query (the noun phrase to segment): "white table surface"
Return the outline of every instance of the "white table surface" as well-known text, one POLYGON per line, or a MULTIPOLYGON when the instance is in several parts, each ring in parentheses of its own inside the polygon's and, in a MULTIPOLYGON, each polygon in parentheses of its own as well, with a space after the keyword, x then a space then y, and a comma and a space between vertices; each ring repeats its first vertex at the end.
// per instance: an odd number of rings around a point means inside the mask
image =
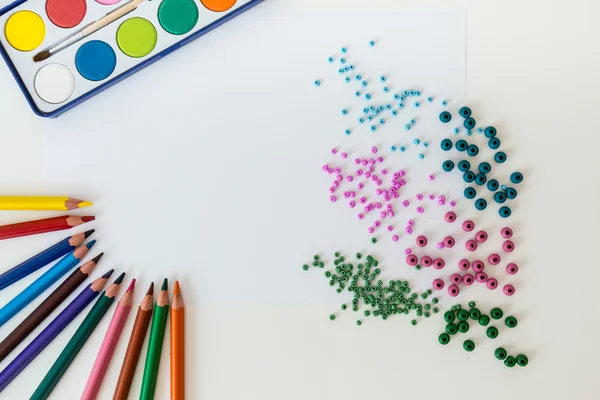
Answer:
MULTIPOLYGON (((250 312, 253 306, 226 306, 221 309, 207 308, 202 326, 195 325, 196 343, 210 360, 218 360, 218 353, 233 352, 240 354, 236 366, 194 362, 195 385, 201 389, 199 399, 361 399, 372 396, 467 399, 489 398, 597 399, 599 388, 597 360, 600 355, 598 332, 600 321, 596 307, 599 272, 596 260, 596 227, 600 221, 594 184, 598 175, 600 140, 597 127, 600 104, 600 53, 598 49, 600 3, 589 0, 570 1, 500 0, 446 1, 403 2, 409 5, 443 6, 467 4, 467 101, 484 117, 501 118, 507 146, 520 149, 512 160, 518 165, 527 165, 527 189, 519 204, 519 224, 529 256, 520 307, 531 310, 522 317, 519 335, 514 335, 514 345, 535 343, 529 368, 516 372, 498 366, 482 355, 468 356, 459 348, 441 350, 431 343, 431 336, 389 323, 365 324, 360 331, 348 323, 330 325, 323 317, 328 311, 316 301, 283 309, 275 305, 250 312), (355 364, 356 347, 370 347, 355 364), (247 326, 246 331, 227 330, 227 326, 247 326), (230 376, 225 373, 230 368, 237 372, 230 376), (309 332, 320 332, 320 337, 311 336, 309 332), (229 381, 216 380, 228 375, 229 381)), ((43 152, 45 123, 30 111, 4 64, 0 64, 0 180, 4 192, 34 194, 44 190, 43 152)), ((0 244, 2 259, 17 262, 30 252, 31 246, 41 246, 42 238, 33 237, 0 244)), ((7 223, 28 217, 27 212, 17 215, 0 213, 0 222, 7 223)), ((367 2, 385 12, 387 4, 401 2, 378 0, 367 2)), ((289 0, 317 6, 318 0, 289 0)))

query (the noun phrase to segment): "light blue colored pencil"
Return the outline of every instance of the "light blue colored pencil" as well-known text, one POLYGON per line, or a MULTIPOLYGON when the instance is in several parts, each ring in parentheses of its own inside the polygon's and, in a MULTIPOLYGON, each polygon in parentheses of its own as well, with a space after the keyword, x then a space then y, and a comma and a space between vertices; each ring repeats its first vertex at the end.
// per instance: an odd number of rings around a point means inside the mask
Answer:
POLYGON ((68 254, 59 261, 45 273, 0 309, 0 328, 15 315, 36 298, 81 261, 96 242, 97 241, 93 240, 85 245, 80 246, 68 254))

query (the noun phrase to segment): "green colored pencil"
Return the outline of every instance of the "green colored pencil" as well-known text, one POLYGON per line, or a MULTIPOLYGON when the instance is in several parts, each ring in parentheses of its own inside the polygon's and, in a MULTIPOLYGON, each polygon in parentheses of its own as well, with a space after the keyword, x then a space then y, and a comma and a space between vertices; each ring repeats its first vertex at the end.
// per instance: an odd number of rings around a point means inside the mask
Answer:
POLYGON ((168 298, 168 282, 166 278, 162 283, 161 291, 157 299, 153 317, 150 336, 141 389, 140 400, 153 400, 155 392, 158 373, 164 336, 166 326, 169 307, 168 298))
POLYGON ((97 301, 59 356, 32 396, 30 400, 43 400, 47 399, 52 391, 56 386, 89 337, 97 326, 114 301, 126 273, 122 273, 97 301))

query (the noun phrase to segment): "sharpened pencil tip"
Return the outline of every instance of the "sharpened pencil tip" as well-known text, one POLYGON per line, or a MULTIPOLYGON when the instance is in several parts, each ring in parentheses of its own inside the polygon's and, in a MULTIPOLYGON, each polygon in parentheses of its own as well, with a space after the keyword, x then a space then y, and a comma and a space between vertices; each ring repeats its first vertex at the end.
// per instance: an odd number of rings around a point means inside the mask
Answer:
POLYGON ((154 282, 152 282, 149 287, 148 291, 147 291, 146 295, 153 295, 154 289, 154 282))
POLYGON ((82 221, 87 223, 88 222, 95 220, 95 216, 82 216, 81 219, 82 221))
POLYGON ((180 288, 179 283, 176 279, 174 286, 173 296, 174 295, 179 295, 180 293, 180 288))
POLYGON ((135 277, 130 283, 130 284, 127 289, 126 292, 132 291, 134 289, 136 281, 135 277))
POLYGON ((90 261, 95 262, 93 263, 98 264, 99 260, 103 257, 104 253, 105 252, 103 252, 99 254, 90 261))
POLYGON ((90 229, 92 230, 89 230, 85 232, 84 233, 84 238, 86 238, 86 239, 90 236, 95 232, 95 229, 90 229))
POLYGON ((118 278, 114 281, 114 284, 121 284, 123 281, 126 274, 125 272, 121 273, 118 278))
POLYGON ((168 280, 169 279, 165 278, 162 284, 161 290, 164 291, 168 290, 168 280))
POLYGON ((92 240, 86 244, 86 247, 89 249, 91 249, 94 245, 96 242, 95 238, 94 240, 92 240))
POLYGON ((103 278, 108 278, 113 274, 114 270, 115 269, 112 269, 110 270, 101 277, 103 278))
POLYGON ((93 202, 85 201, 83 201, 79 203, 77 207, 80 208, 89 207, 93 205, 93 202))

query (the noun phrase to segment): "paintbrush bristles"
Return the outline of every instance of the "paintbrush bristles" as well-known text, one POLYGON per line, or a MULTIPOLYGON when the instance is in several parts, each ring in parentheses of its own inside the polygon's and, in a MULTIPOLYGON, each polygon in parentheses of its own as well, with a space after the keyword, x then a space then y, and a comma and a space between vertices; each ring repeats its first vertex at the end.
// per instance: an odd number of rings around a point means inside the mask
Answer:
POLYGON ((50 52, 46 50, 47 51, 43 51, 37 54, 33 57, 34 62, 40 62, 45 60, 49 58, 51 54, 50 52))

